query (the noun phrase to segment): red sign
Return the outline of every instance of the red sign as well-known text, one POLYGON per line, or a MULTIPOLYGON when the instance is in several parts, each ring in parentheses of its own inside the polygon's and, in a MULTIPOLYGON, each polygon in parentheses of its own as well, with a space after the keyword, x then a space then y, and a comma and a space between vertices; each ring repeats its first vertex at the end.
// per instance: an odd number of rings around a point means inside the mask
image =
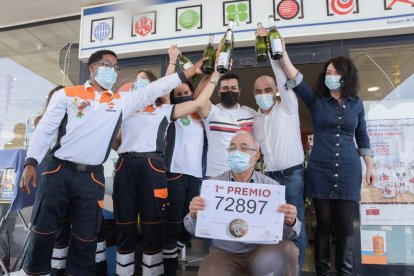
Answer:
POLYGON ((145 16, 142 16, 140 19, 135 22, 135 32, 140 35, 143 36, 144 36, 151 32, 153 27, 153 20, 145 16))

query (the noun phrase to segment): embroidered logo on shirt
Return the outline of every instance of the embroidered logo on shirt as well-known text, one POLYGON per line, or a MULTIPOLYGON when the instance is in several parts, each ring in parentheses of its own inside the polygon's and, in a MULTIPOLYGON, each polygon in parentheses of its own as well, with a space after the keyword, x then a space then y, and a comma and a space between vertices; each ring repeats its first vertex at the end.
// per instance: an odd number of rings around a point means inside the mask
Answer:
POLYGON ((191 125, 190 124, 191 122, 187 115, 181 118, 182 125, 183 124, 185 126, 191 125))
POLYGON ((116 110, 112 109, 116 106, 115 105, 112 101, 110 102, 108 102, 107 105, 108 109, 107 107, 106 112, 116 112, 116 110))
POLYGON ((75 97, 73 101, 70 105, 70 106, 76 113, 76 117, 82 119, 86 108, 90 107, 91 103, 89 100, 81 101, 76 97, 75 97))

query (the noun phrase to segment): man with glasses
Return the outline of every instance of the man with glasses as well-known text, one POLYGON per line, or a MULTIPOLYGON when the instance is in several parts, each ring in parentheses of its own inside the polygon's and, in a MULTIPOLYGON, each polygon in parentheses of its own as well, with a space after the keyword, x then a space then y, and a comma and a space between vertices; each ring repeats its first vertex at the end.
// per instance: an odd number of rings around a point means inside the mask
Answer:
POLYGON ((160 79, 144 87, 125 93, 115 93, 110 90, 116 81, 118 67, 116 54, 108 50, 101 50, 91 55, 88 62, 90 80, 83 85, 63 88, 54 94, 43 117, 37 127, 30 144, 20 185, 26 193, 30 193, 29 183, 36 185, 36 167, 45 156, 57 136, 54 147, 47 156, 47 164, 41 180, 33 210, 33 226, 23 270, 15 275, 48 275, 50 271, 50 264, 56 233, 66 219, 65 215, 69 213, 72 226, 72 235, 69 247, 61 250, 67 251, 66 275, 95 275, 95 250, 97 246, 97 236, 100 224, 105 187, 104 183, 103 164, 108 157, 113 140, 117 133, 121 120, 155 102, 157 98, 169 93, 172 89, 178 86, 189 77, 201 72, 202 60, 187 70, 160 79))
MULTIPOLYGON (((281 204, 276 212, 284 212, 283 239, 277 244, 269 244, 263 245, 231 241, 226 241, 213 239, 208 255, 204 257, 203 261, 198 272, 199 276, 224 275, 283 275, 296 276, 298 272, 298 250, 291 240, 298 236, 300 231, 301 223, 296 217, 296 207, 289 204, 281 204)), ((254 170, 254 165, 260 156, 259 148, 258 144, 250 133, 244 131, 240 131, 231 139, 228 153, 227 162, 230 170, 212 178, 216 180, 266 184, 272 184, 277 185, 278 183, 270 178, 265 176, 254 170)), ((199 196, 193 198, 189 207, 190 212, 184 219, 184 224, 186 228, 191 234, 195 233, 198 211, 204 209, 205 205, 204 199, 199 196)))
MULTIPOLYGON (((241 130, 252 132, 253 122, 256 112, 252 109, 246 106, 241 106, 238 102, 241 90, 239 86, 239 77, 232 73, 227 73, 220 78, 217 84, 220 98, 220 104, 214 105, 209 101, 199 112, 200 115, 204 120, 206 128, 206 134, 208 142, 207 159, 207 164, 206 177, 214 177, 228 170, 229 168, 226 162, 227 153, 226 148, 234 134, 241 130)), ((209 78, 204 78, 195 93, 195 98, 199 93, 206 84, 202 82, 208 82, 209 78)))

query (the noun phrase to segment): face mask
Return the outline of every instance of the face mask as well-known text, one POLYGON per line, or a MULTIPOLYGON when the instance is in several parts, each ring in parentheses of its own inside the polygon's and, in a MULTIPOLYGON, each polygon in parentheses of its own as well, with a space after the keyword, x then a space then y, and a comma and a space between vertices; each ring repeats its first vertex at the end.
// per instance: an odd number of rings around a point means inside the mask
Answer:
POLYGON ((111 89, 114 83, 116 82, 117 74, 113 68, 111 68, 99 67, 98 70, 97 70, 94 78, 97 83, 102 87, 105 89, 111 89))
POLYGON ((138 78, 134 83, 133 87, 131 88, 134 89, 144 87, 150 83, 151 82, 147 79, 142 78, 138 78))
POLYGON ((190 101, 194 98, 191 97, 193 96, 191 95, 188 96, 174 97, 174 103, 177 104, 183 103, 189 101, 190 101))
POLYGON ((226 107, 231 107, 235 106, 238 102, 238 100, 239 92, 227 91, 229 92, 220 92, 221 103, 226 107))
POLYGON ((235 173, 240 173, 245 171, 253 165, 254 164, 250 164, 250 158, 255 154, 251 155, 242 152, 238 150, 234 150, 236 151, 229 152, 227 158, 227 160, 228 164, 232 171, 237 172, 235 173))
POLYGON ((330 90, 334 90, 335 91, 339 89, 341 85, 340 79, 341 81, 341 76, 325 76, 325 84, 330 90))
POLYGON ((262 94, 258 95, 255 95, 255 99, 258 106, 263 110, 267 110, 271 108, 273 106, 274 102, 274 94, 262 94))

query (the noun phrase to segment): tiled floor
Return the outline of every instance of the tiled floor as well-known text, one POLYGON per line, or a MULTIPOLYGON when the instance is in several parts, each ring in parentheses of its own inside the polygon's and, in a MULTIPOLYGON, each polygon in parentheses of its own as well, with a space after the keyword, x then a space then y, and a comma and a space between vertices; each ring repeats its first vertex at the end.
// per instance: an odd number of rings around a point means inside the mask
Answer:
MULTIPOLYGON (((180 268, 181 270, 178 275, 185 276, 193 276, 197 275, 197 271, 201 263, 202 259, 207 253, 207 246, 205 242, 201 239, 196 238, 192 240, 192 246, 186 249, 185 259, 182 259, 180 263, 180 268)), ((313 246, 311 243, 308 247, 307 253, 305 259, 302 275, 305 276, 316 275, 313 269, 313 246)), ((336 275, 336 273, 332 273, 332 275, 336 275)))

